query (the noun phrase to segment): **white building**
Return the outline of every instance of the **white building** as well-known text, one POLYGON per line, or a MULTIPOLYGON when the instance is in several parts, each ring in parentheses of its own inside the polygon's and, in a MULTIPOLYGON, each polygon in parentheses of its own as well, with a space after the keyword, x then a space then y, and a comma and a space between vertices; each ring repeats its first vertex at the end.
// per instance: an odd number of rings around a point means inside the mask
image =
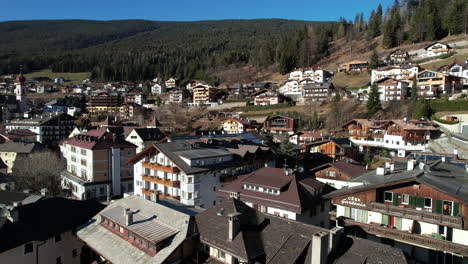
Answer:
POLYGON ((426 51, 426 52, 425 56, 428 57, 438 56, 444 54, 446 54, 452 51, 452 49, 448 44, 439 42, 435 42, 424 48, 426 51))
POLYGON ((419 66, 417 65, 405 65, 401 66, 388 66, 372 70, 371 77, 371 83, 373 83, 381 79, 387 78, 391 78, 397 80, 403 80, 410 81, 413 77, 419 73, 419 66))
POLYGON ((166 86, 158 83, 155 83, 151 88, 151 93, 154 95, 165 93, 167 89, 166 90, 166 86))
POLYGON ((148 147, 137 155, 131 161, 134 165, 135 185, 134 194, 148 200, 155 200, 157 195, 162 198, 170 198, 178 200, 183 204, 208 208, 216 204, 216 198, 215 191, 222 186, 224 179, 236 175, 246 173, 266 165, 274 165, 270 160, 270 152, 269 148, 252 145, 236 144, 232 142, 202 139, 199 143, 182 141, 154 144, 148 147), (246 153, 254 156, 248 158, 256 161, 252 163, 240 163, 239 160, 243 160, 246 153))
POLYGON ((389 78, 385 78, 377 81, 376 80, 376 84, 379 90, 380 98, 381 101, 398 101, 402 100, 407 97, 409 93, 408 90, 409 85, 406 81, 402 81, 389 78))

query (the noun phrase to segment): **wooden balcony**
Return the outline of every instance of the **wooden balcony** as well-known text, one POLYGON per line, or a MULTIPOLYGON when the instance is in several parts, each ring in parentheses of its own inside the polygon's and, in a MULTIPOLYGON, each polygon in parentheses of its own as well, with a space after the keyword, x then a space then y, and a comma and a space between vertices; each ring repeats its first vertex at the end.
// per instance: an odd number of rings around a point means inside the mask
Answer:
POLYGON ((345 226, 356 226, 360 228, 367 233, 373 234, 377 236, 388 238, 407 243, 417 245, 421 247, 434 249, 435 250, 461 254, 464 256, 468 256, 468 246, 467 246, 449 241, 434 238, 427 236, 417 234, 413 234, 408 232, 390 228, 376 224, 366 224, 362 223, 349 219, 344 219, 345 226))
POLYGON ((418 210, 410 208, 406 208, 387 204, 372 202, 371 205, 373 211, 385 214, 414 220, 435 224, 447 226, 454 228, 460 229, 464 229, 463 217, 459 216, 452 216, 418 210))
POLYGON ((159 184, 170 187, 174 187, 179 188, 180 186, 180 181, 177 181, 167 180, 156 177, 146 175, 142 175, 142 179, 145 181, 151 182, 154 183, 159 184))
POLYGON ((160 171, 170 173, 178 173, 179 171, 179 169, 175 167, 161 165, 156 163, 143 162, 142 164, 143 168, 152 169, 158 171, 160 171))
MULTIPOLYGON (((164 194, 160 192, 159 193, 159 198, 167 198, 171 199, 180 200, 180 196, 173 196, 168 194, 164 194)), ((152 194, 157 192, 157 190, 151 189, 149 189, 141 188, 143 194, 149 196, 153 195, 152 194)))

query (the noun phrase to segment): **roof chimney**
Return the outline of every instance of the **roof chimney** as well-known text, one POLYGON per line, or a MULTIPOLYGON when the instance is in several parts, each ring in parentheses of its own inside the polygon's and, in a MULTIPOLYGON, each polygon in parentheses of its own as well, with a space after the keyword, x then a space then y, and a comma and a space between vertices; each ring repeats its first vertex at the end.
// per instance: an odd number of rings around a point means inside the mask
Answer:
POLYGON ((410 171, 414 170, 414 169, 416 162, 415 160, 411 159, 409 161, 408 159, 407 166, 407 170, 410 171))
POLYGON ((133 224, 133 213, 130 209, 126 208, 124 210, 124 214, 126 222, 126 226, 129 226, 133 224))
POLYGON ((419 164, 419 168, 420 170, 424 170, 424 167, 427 165, 425 163, 421 161, 419 164))
POLYGON ((311 264, 323 264, 327 263, 328 249, 329 241, 329 234, 325 232, 319 232, 312 235, 312 239, 311 244, 312 244, 311 257, 311 264))
POLYGON ((241 213, 236 212, 228 214, 228 239, 229 241, 233 241, 236 235, 239 233, 240 229, 240 217, 241 213))
POLYGON ((378 167, 376 171, 376 174, 379 175, 385 175, 386 171, 386 168, 384 167, 378 167))
POLYGON ((47 188, 42 188, 40 191, 40 192, 42 196, 46 196, 48 191, 47 188))
POLYGON ((22 206, 22 201, 13 201, 12 205, 14 206, 12 207, 17 207, 22 206))

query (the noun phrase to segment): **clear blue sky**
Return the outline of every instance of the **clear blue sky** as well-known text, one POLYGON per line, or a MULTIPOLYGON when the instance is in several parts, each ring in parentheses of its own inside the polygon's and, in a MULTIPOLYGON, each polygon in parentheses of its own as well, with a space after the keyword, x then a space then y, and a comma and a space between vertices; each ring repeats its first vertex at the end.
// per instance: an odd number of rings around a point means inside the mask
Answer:
POLYGON ((104 20, 129 19, 141 19, 169 21, 217 20, 222 19, 282 18, 289 19, 326 21, 333 21, 342 16, 349 20, 354 18, 355 14, 362 11, 366 17, 371 10, 376 8, 379 2, 383 5, 385 11, 386 6, 390 4, 395 0, 330 0, 326 1, 320 0, 289 0, 233 0, 229 1, 225 0, 0 0, 1 11, 0 16, 0 21, 13 20, 60 19, 81 19, 104 20))

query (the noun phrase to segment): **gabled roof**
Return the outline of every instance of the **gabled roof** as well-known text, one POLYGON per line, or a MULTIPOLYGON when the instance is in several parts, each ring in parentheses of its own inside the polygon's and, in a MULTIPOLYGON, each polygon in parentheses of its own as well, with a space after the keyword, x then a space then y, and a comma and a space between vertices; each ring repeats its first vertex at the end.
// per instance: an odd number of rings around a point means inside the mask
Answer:
POLYGON ((446 45, 447 47, 447 48, 451 49, 451 46, 445 43, 439 42, 434 42, 424 48, 426 50, 432 46, 438 44, 446 45))
POLYGON ((13 152, 23 154, 29 154, 33 152, 35 148, 36 144, 34 143, 29 143, 15 142, 9 141, 2 144, 0 144, 0 152, 13 152))
POLYGON ((311 171, 316 171, 324 169, 328 167, 332 167, 348 175, 352 178, 354 178, 362 175, 368 172, 368 171, 365 166, 360 165, 359 163, 353 160, 347 159, 343 159, 341 160, 325 164, 315 168, 311 169, 311 171))
POLYGON ((298 178, 295 174, 287 175, 284 169, 280 168, 263 167, 251 173, 241 176, 236 180, 224 186, 217 191, 217 195, 228 198, 231 192, 240 193, 240 199, 247 202, 252 202, 285 210, 301 213, 308 208, 316 206, 318 200, 318 196, 323 188, 324 184, 310 177, 302 179, 298 178), (275 194, 257 191, 244 188, 244 185, 249 185, 271 189, 279 191, 279 194, 275 194))
POLYGON ((7 205, 13 205, 13 202, 20 202, 24 205, 33 202, 35 202, 45 197, 42 197, 44 196, 21 192, 9 191, 0 191, 0 204, 7 205))
POLYGON ((156 127, 154 128, 137 128, 133 129, 140 137, 143 141, 159 141, 165 138, 165 134, 161 132, 162 131, 158 128, 156 127))
POLYGON ((200 235, 200 240, 205 243, 222 250, 244 261, 253 263, 257 260, 263 259, 262 263, 311 263, 311 257, 310 249, 312 236, 320 232, 330 232, 326 229, 258 212, 236 199, 227 199, 215 206, 195 216, 200 235), (234 213, 240 213, 240 230, 233 240, 229 242, 228 235, 228 215, 234 213))
POLYGON ((125 198, 113 201, 103 210, 97 214, 85 225, 77 232, 77 236, 106 259, 113 263, 165 263, 165 261, 182 243, 186 238, 196 234, 197 230, 190 215, 181 212, 163 205, 134 196, 130 196, 125 198), (124 207, 134 213, 133 224, 128 226, 127 228, 139 235, 152 241, 160 241, 165 238, 170 237, 162 248, 154 255, 148 254, 137 248, 127 241, 101 225, 100 224, 100 215, 103 215, 115 221, 121 222, 125 227, 125 220, 123 219, 124 207))
POLYGON ((94 150, 101 149, 108 149, 113 147, 128 148, 136 148, 136 146, 127 141, 126 141, 115 134, 107 131, 108 128, 103 127, 103 128, 93 130, 77 135, 73 137, 64 139, 62 144, 67 144, 78 147, 86 149, 94 150))

